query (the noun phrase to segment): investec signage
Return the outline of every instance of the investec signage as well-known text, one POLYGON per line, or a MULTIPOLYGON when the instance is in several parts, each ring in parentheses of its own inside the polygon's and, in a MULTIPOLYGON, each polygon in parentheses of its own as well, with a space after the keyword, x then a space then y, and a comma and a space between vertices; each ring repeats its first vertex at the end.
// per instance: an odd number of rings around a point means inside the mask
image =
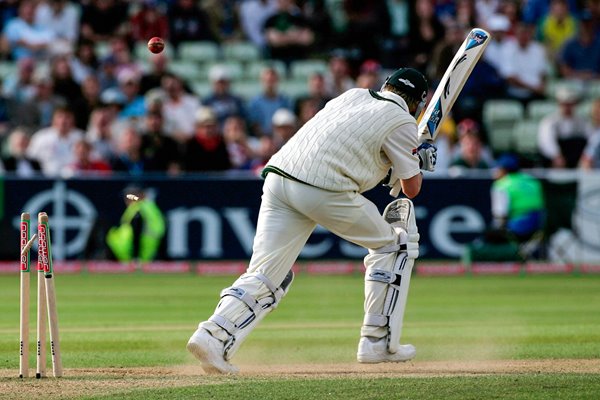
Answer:
MULTIPOLYGON (((248 259, 251 253, 263 182, 258 179, 192 179, 178 180, 153 179, 143 182, 165 215, 168 227, 166 235, 164 257, 171 259, 248 259)), ((57 259, 94 258, 103 246, 107 228, 118 225, 125 206, 123 199, 129 182, 120 179, 76 180, 63 181, 41 180, 26 181, 7 179, 6 184, 6 215, 14 215, 11 228, 17 235, 20 221, 17 216, 24 210, 36 215, 40 210, 49 213, 52 232, 53 257, 57 259)), ((432 258, 455 258, 461 255, 463 244, 470 242, 484 230, 489 220, 489 193, 490 181, 483 179, 464 182, 460 180, 428 179, 421 194, 414 200, 421 239, 421 256, 432 258)), ((338 238, 318 226, 300 256, 306 259, 339 258, 359 258, 365 255, 365 250, 338 238)), ((392 198, 382 189, 376 189, 367 194, 382 210, 392 198)), ((12 247, 2 253, 13 251, 12 247)))

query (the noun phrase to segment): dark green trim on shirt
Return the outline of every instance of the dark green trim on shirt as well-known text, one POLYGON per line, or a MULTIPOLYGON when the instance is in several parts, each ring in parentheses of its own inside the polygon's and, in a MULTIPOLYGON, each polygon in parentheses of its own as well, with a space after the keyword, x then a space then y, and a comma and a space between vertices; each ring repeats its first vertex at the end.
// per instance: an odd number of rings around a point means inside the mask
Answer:
POLYGON ((261 176, 263 179, 266 178, 267 174, 271 172, 272 172, 285 178, 304 184, 311 186, 314 186, 296 178, 282 170, 278 168, 271 165, 266 165, 261 172, 261 176))
POLYGON ((369 92, 372 97, 378 100, 381 100, 391 102, 397 105, 403 110, 408 112, 409 111, 405 110, 403 106, 399 103, 391 99, 389 99, 379 95, 378 93, 371 89, 369 89, 369 92))

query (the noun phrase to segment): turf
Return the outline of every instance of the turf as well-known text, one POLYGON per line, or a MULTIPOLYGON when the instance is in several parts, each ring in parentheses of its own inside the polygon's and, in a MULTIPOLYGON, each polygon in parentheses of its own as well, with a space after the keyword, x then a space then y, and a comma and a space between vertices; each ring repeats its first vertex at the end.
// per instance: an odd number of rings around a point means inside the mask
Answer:
MULTIPOLYGON (((419 350, 417 361, 465 360, 600 359, 600 276, 569 276, 456 277, 412 278, 402 341, 415 344, 419 350)), ((232 283, 234 277, 212 277, 188 275, 82 275, 58 275, 56 284, 64 368, 113 368, 195 365, 183 347, 199 321, 212 313, 221 289, 232 283)), ((352 377, 341 381, 309 378, 284 381, 291 393, 281 387, 281 379, 236 379, 195 387, 134 391, 129 398, 190 398, 197 390, 204 391, 200 398, 226 398, 263 390, 262 394, 243 398, 357 398, 395 398, 401 392, 405 398, 567 398, 567 392, 578 398, 592 398, 590 390, 599 393, 600 375, 550 373, 469 377, 412 377, 407 380, 366 377, 352 377), (377 396, 361 395, 361 387, 378 386, 377 396), (276 396, 282 390, 290 396, 297 390, 298 397, 276 396), (542 397, 551 392, 557 396, 542 397)), ((299 274, 282 304, 250 337, 236 357, 240 364, 320 364, 353 363, 362 317, 363 277, 359 276, 311 276, 299 274)), ((0 276, 0 369, 18 370, 18 275, 0 276)), ((30 364, 34 366, 35 302, 32 298, 30 364)), ((35 279, 32 279, 32 294, 35 290, 35 279)))

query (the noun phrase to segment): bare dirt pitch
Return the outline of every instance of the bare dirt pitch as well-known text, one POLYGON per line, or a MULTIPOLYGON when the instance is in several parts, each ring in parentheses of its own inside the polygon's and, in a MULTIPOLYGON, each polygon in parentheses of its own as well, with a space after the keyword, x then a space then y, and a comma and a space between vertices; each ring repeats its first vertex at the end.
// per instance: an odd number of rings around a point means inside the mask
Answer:
MULTIPOLYGON (((107 395, 127 392, 138 389, 152 389, 225 383, 232 381, 230 377, 205 375, 198 364, 172 367, 146 368, 72 369, 66 369, 62 378, 45 378, 39 381, 34 378, 21 379, 17 377, 17 370, 0 369, 0 397, 5 400, 42 398, 47 399, 65 399, 96 395, 107 395)), ((391 377, 400 378, 425 377, 463 376, 505 374, 551 373, 577 373, 600 374, 600 359, 580 360, 506 360, 466 362, 462 361, 421 361, 396 364, 362 365, 357 363, 347 364, 305 364, 256 366, 252 365, 241 365, 240 378, 264 377, 283 377, 288 379, 361 377, 366 378, 391 377)))

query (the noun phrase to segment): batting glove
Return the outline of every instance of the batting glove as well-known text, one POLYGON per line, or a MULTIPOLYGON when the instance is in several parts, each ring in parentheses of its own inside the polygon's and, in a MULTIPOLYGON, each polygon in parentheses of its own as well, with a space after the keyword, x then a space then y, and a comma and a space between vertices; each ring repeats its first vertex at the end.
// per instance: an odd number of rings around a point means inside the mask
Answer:
POLYGON ((437 149, 432 143, 426 142, 421 144, 417 149, 413 149, 413 154, 417 154, 419 158, 420 162, 420 169, 431 172, 435 170, 435 167, 437 159, 437 149))

